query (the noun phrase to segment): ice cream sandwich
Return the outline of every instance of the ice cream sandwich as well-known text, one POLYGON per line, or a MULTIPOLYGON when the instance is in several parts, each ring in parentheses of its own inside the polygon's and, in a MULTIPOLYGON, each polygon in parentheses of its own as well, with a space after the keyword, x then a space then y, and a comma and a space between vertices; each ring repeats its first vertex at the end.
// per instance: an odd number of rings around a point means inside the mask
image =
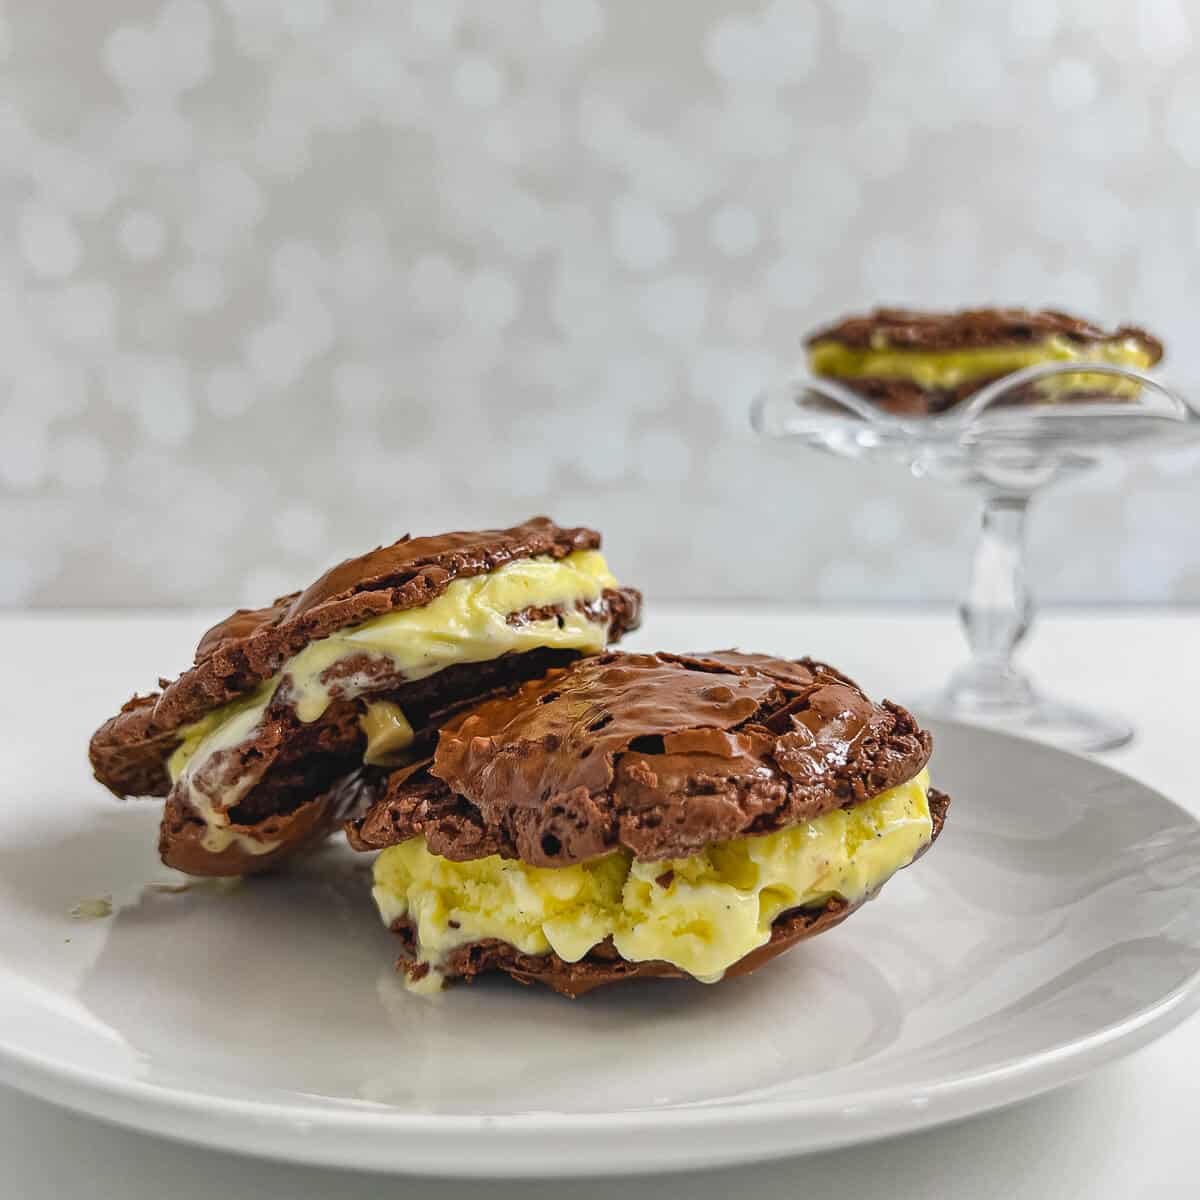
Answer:
POLYGON ((609 653, 575 661, 460 714, 441 728, 431 758, 391 772, 364 767, 334 789, 349 803, 366 803, 365 814, 347 826, 357 850, 382 850, 374 864, 374 898, 383 920, 400 937, 400 965, 418 992, 495 970, 570 996, 641 976, 692 978, 710 984, 745 973, 806 938, 834 927, 929 847, 941 830, 949 799, 929 786, 930 736, 904 708, 872 702, 852 681, 825 664, 728 651, 699 656, 609 653))
MULTIPOLYGON (((842 383, 893 414, 924 415, 939 413, 965 400, 988 383, 1021 369, 1047 363, 1099 363, 1144 370, 1161 361, 1163 343, 1140 328, 1124 325, 1109 331, 1088 321, 1055 311, 990 308, 943 313, 881 308, 869 314, 846 317, 811 334, 805 341, 810 374, 842 383)), ((1032 384, 1027 394, 1038 400, 1136 394, 1137 385, 1110 375, 1069 373, 1032 384)))
POLYGON ((599 551, 600 535, 586 528, 562 528, 543 517, 512 528, 406 538, 335 566, 302 592, 286 595, 264 609, 238 611, 202 636, 191 668, 153 694, 134 697, 92 736, 89 755, 97 779, 119 796, 166 796, 159 849, 166 864, 195 875, 235 875, 261 871, 322 839, 348 815, 334 803, 330 785, 365 762, 394 766, 425 755, 440 724, 458 711, 587 654, 596 654, 639 622, 640 595, 616 583, 599 551))

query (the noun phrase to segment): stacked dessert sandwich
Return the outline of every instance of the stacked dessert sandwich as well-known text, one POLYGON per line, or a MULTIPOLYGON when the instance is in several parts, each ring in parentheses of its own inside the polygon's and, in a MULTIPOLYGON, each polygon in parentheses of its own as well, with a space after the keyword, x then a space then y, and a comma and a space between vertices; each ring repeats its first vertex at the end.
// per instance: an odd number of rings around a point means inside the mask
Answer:
POLYGON ((135 697, 93 736, 90 755, 97 777, 118 795, 166 795, 159 850, 167 864, 200 876, 257 873, 318 842, 344 821, 355 849, 375 851, 374 896, 383 919, 400 937, 401 965, 418 992, 494 970, 574 996, 606 983, 652 975, 714 982, 742 973, 840 921, 927 848, 940 831, 948 800, 929 786, 930 737, 902 707, 875 703, 831 666, 728 651, 694 656, 614 653, 605 648, 638 623, 640 595, 616 584, 599 553, 599 534, 538 518, 516 528, 404 540, 333 568, 305 591, 232 616, 203 636, 192 668, 151 696, 135 697))
POLYGON ((640 595, 618 587, 599 552, 599 534, 537 518, 514 528, 408 538, 334 567, 304 591, 280 598, 264 609, 236 612, 201 638, 192 667, 157 693, 132 699, 91 738, 90 757, 97 778, 119 796, 166 795, 159 850, 166 864, 195 875, 238 875, 262 870, 324 838, 342 820, 329 786, 361 763, 396 763, 425 752, 442 721, 462 708, 584 654, 595 654, 639 622, 640 595))
MULTIPOLYGON (((907 415, 937 414, 963 401, 986 385, 1020 369, 1051 363, 1098 363, 1144 370, 1158 363, 1164 350, 1159 340, 1139 328, 1124 326, 1109 331, 1083 319, 1050 310, 981 309, 942 313, 883 308, 868 314, 846 317, 806 338, 809 370, 816 376, 836 380, 893 413, 907 415)), ((1026 392, 1034 399, 1076 398, 1090 395, 1127 396, 1136 394, 1136 385, 1112 375, 1074 372, 1041 380, 1026 392)))

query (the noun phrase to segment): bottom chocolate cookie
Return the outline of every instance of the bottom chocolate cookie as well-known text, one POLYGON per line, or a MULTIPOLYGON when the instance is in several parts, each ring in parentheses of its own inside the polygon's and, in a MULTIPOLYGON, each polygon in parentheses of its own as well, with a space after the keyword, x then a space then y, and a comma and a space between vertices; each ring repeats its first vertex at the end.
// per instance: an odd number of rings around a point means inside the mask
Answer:
MULTIPOLYGON (((470 982, 487 973, 504 973, 523 985, 541 984, 572 1000, 603 986, 639 978, 684 979, 692 977, 678 966, 663 960, 628 961, 621 956, 610 936, 572 963, 552 951, 540 954, 528 953, 495 937, 460 945, 446 953, 438 963, 435 980, 429 963, 421 960, 416 926, 407 916, 394 921, 392 929, 401 939, 402 953, 396 967, 406 973, 411 989, 423 992, 431 983, 439 987, 442 980, 470 982)), ((769 939, 723 970, 722 980, 748 974, 799 943, 836 927, 878 892, 879 886, 853 902, 832 896, 819 907, 791 910, 780 915, 771 923, 769 939)), ((927 793, 931 824, 930 840, 918 850, 912 861, 921 856, 941 833, 950 798, 933 788, 927 793)))

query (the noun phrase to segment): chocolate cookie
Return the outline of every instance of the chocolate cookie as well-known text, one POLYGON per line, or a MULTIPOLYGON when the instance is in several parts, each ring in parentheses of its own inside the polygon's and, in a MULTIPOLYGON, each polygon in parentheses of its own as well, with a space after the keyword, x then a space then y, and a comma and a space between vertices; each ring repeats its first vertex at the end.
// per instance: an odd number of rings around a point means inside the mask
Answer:
POLYGON ((432 759, 390 773, 366 768, 332 789, 333 803, 368 807, 347 829, 358 850, 389 848, 376 862, 376 897, 387 923, 400 934, 411 979, 469 977, 493 969, 570 994, 633 975, 690 975, 711 980, 743 972, 797 941, 836 923, 927 847, 940 830, 947 800, 926 786, 931 737, 899 705, 872 703, 854 683, 825 664, 726 651, 702 656, 606 654, 573 663, 456 717, 441 728, 432 759), (675 953, 680 940, 663 932, 679 917, 684 936, 711 942, 675 953))
POLYGON ((239 610, 201 638, 192 668, 154 694, 134 697, 91 738, 90 757, 97 779, 119 795, 167 795, 159 849, 167 864, 194 874, 237 874, 261 870, 321 838, 346 816, 327 796, 332 782, 368 758, 388 761, 420 755, 441 723, 458 710, 614 641, 639 622, 640 595, 617 587, 599 554, 600 534, 536 518, 514 528, 409 538, 337 565, 304 591, 280 598, 265 609, 239 610))
MULTIPOLYGON (((1163 343, 1140 328, 1125 325, 1109 331, 1091 322, 1052 310, 980 309, 941 313, 882 308, 869 314, 848 317, 815 332, 805 340, 812 374, 836 380, 892 412, 909 416, 943 412, 1005 374, 1040 363, 1095 362, 1145 369, 1161 361, 1163 343)), ((1099 394, 1109 398, 1131 394, 1130 385, 1108 375, 1063 375, 1031 386, 1023 394, 1035 399, 1076 399, 1099 394)))

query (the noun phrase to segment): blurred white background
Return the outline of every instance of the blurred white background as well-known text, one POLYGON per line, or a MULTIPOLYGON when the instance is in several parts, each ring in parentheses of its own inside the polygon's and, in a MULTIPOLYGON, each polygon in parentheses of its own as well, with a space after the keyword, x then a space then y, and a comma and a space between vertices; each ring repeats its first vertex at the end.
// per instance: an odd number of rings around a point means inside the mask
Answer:
MULTIPOLYGON (((58 605, 259 603, 305 582, 330 560, 412 532, 506 522, 540 511, 601 527, 621 577, 662 595, 918 601, 956 593, 974 531, 971 499, 885 471, 755 442, 744 429, 747 400, 761 382, 796 357, 803 332, 829 317, 878 302, 1054 304, 1107 320, 1136 319, 1165 337, 1171 377, 1200 380, 1200 72, 1200 10, 1182 0, 815 0, 671 2, 382 0, 8 0, 0 10, 0 322, 0 604, 58 605)), ((1194 454, 1093 474, 1034 512, 1035 579, 1047 599, 1156 602, 1200 601, 1200 467, 1194 454)))

